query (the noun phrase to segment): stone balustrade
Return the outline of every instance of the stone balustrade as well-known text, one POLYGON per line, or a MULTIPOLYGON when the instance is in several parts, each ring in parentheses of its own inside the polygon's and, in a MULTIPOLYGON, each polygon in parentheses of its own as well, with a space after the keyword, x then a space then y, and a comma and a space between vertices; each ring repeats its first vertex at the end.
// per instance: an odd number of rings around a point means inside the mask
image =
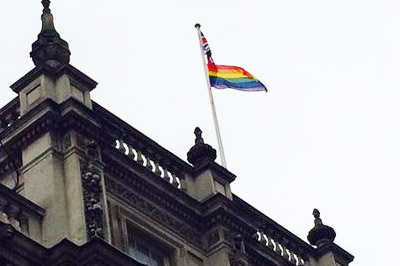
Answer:
POLYGON ((19 103, 18 98, 16 98, 13 100, 5 106, 0 110, 0 133, 8 128, 18 120, 20 116, 19 107, 19 103))
POLYGON ((262 257, 268 257, 268 254, 275 253, 292 265, 297 266, 310 266, 309 261, 310 257, 314 251, 313 247, 267 216, 253 207, 236 195, 233 195, 233 201, 230 210, 237 214, 239 214, 243 217, 246 224, 250 226, 241 232, 240 232, 244 237, 247 242, 246 251, 253 255, 255 264, 263 260, 262 257), (257 254, 260 254, 259 258, 257 254))
POLYGON ((290 239, 283 236, 278 232, 267 229, 258 229, 256 235, 255 233, 254 238, 268 249, 276 253, 281 256, 292 264, 298 266, 309 266, 308 259, 304 255, 306 250, 302 250, 295 242, 290 240, 290 239))
POLYGON ((21 196, 16 192, 0 184, 0 222, 5 224, 9 224, 18 231, 34 239, 39 240, 41 236, 41 232, 40 227, 41 221, 45 213, 44 209, 33 203, 21 196))
POLYGON ((127 142, 121 139, 116 140, 115 148, 128 157, 149 170, 175 187, 185 191, 184 174, 181 169, 178 168, 171 163, 166 162, 162 157, 148 149, 144 149, 138 144, 135 145, 127 142))
POLYGON ((102 133, 108 143, 122 154, 147 169, 160 178, 164 180, 176 188, 184 191, 186 190, 185 177, 185 173, 188 173, 192 167, 187 163, 169 151, 164 148, 142 133, 114 115, 93 101, 93 109, 100 123, 104 129, 102 133))

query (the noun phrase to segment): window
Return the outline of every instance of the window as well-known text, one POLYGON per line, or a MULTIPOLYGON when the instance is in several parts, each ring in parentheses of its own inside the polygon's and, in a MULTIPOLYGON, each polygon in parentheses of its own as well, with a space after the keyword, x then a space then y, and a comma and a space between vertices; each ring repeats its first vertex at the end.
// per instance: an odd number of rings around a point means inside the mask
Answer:
POLYGON ((128 224, 127 226, 128 234, 128 242, 127 253, 130 255, 136 260, 140 262, 149 266, 169 266, 167 255, 168 256, 167 252, 160 247, 155 241, 145 236, 141 231, 137 230, 132 226, 128 224))

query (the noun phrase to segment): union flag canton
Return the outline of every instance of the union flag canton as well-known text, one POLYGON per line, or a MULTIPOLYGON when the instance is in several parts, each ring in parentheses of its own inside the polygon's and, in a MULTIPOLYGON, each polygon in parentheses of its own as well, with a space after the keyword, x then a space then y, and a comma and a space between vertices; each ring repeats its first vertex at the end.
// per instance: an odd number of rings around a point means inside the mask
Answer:
POLYGON ((200 32, 201 34, 201 40, 204 54, 206 54, 208 58, 211 58, 211 51, 209 46, 208 43, 207 39, 205 37, 202 32, 200 32))

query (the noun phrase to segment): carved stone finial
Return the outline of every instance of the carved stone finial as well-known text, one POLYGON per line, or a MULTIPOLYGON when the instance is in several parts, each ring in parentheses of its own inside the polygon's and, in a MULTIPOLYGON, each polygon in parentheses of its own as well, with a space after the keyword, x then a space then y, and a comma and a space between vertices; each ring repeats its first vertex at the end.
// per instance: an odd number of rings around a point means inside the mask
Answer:
POLYGON ((42 23, 42 28, 41 32, 52 30, 56 31, 55 30, 54 23, 53 15, 52 17, 51 11, 49 7, 50 5, 50 1, 48 0, 42 0, 43 8, 44 6, 43 12, 41 17, 42 23))
POLYGON ((320 217, 320 213, 317 208, 313 210, 314 222, 314 228, 311 229, 307 237, 310 243, 319 247, 325 244, 326 243, 333 242, 336 236, 336 234, 333 228, 329 226, 323 224, 322 220, 320 217))
POLYGON ((195 142, 195 144, 200 143, 204 143, 204 141, 202 137, 202 132, 200 128, 198 127, 196 127, 194 133, 196 137, 195 142))
POLYGON ((49 9, 50 4, 50 0, 42 0, 42 4, 44 8, 43 11, 43 13, 50 13, 50 7, 49 9))
POLYGON ((322 225, 323 225, 322 220, 320 218, 320 211, 319 213, 318 209, 314 209, 313 211, 313 215, 315 219, 314 222, 315 226, 322 225))
POLYGON ((32 45, 32 50, 30 54, 34 63, 38 67, 42 67, 49 71, 51 74, 55 74, 65 66, 69 64, 70 54, 68 43, 62 39, 55 29, 53 16, 49 7, 51 2, 48 0, 42 0, 43 12, 41 16, 42 24, 42 28, 37 40, 32 45))
POLYGON ((196 137, 195 141, 195 145, 191 148, 187 154, 188 161, 195 166, 197 166, 205 164, 209 162, 213 162, 216 158, 216 150, 214 149, 209 145, 204 143, 204 141, 202 137, 202 132, 200 128, 196 127, 194 132, 196 137))

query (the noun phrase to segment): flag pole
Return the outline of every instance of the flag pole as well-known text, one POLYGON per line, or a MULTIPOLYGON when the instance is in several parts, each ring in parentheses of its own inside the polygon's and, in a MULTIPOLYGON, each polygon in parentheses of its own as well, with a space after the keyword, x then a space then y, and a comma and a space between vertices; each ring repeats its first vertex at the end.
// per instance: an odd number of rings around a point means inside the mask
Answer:
POLYGON ((215 106, 212 92, 211 87, 208 70, 205 59, 201 38, 201 33, 200 29, 201 25, 198 23, 196 24, 195 25, 196 30, 197 28, 200 47, 201 55, 207 83, 207 88, 211 107, 213 116, 214 124, 216 132, 219 149, 221 158, 221 162, 223 167, 227 168, 224 151, 222 143, 220 131, 216 113, 216 109, 215 106))

